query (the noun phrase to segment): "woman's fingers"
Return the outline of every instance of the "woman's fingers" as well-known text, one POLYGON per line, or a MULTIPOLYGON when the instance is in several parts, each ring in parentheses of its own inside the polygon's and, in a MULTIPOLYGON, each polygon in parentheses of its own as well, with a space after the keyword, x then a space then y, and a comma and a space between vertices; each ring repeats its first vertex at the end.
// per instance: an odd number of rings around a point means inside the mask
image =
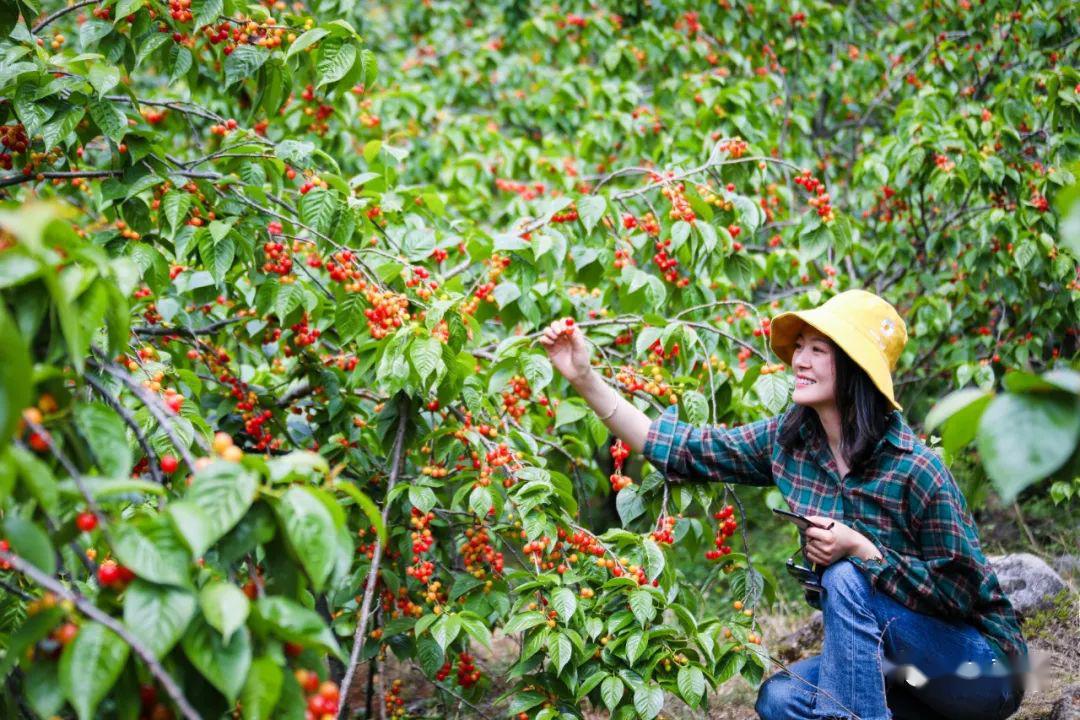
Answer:
POLYGON ((822 541, 831 538, 834 533, 830 530, 826 530, 811 525, 805 532, 808 541, 822 541))

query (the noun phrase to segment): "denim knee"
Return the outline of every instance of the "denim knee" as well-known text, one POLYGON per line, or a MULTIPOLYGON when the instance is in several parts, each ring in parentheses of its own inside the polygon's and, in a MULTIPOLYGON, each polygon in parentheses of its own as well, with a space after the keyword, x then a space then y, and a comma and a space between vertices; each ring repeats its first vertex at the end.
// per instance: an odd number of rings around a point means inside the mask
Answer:
POLYGON ((868 595, 870 588, 869 582, 859 568, 849 561, 841 560, 826 568, 822 577, 822 584, 826 591, 826 597, 841 598, 848 600, 865 599, 868 595))
POLYGON ((792 693, 792 679, 783 672, 778 672, 764 682, 760 687, 755 706, 755 711, 761 720, 786 720, 791 717, 792 693))

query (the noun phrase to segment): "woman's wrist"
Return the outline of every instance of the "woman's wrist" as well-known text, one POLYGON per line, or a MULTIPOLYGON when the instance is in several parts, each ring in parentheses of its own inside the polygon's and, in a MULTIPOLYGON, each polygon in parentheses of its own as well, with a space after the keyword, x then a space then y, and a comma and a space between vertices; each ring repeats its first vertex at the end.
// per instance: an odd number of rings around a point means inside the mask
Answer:
POLYGON ((849 554, 865 561, 879 561, 883 559, 883 555, 874 543, 863 535, 856 533, 857 537, 853 549, 849 554))

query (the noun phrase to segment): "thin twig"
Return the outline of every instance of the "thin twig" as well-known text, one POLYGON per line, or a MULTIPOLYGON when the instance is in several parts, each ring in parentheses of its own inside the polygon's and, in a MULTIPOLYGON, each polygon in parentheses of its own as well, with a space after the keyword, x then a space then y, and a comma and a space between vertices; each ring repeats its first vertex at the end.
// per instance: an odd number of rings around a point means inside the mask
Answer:
MULTIPOLYGON (((339 720, 345 720, 347 716, 349 691, 355 676, 367 634, 367 623, 371 610, 371 603, 378 578, 378 573, 383 551, 383 544, 377 536, 356 628, 348 667, 340 685, 340 695, 343 699, 339 713, 339 720)), ((398 480, 404 456, 404 437, 409 418, 410 404, 406 398, 398 401, 398 425, 396 430, 388 481, 386 492, 389 497, 398 480)), ((382 512, 382 521, 385 528, 392 503, 385 503, 382 512)))

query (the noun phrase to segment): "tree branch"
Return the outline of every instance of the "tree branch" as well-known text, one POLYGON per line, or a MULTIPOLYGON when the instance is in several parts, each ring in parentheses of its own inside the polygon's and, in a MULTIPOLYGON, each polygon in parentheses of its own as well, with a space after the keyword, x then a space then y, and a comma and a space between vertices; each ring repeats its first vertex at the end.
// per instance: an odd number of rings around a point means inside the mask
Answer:
MULTIPOLYGON (((347 669, 340 685, 341 706, 339 710, 339 720, 347 720, 349 703, 348 704, 349 691, 355 676, 367 634, 366 630, 383 550, 382 541, 376 538, 371 565, 356 627, 353 645, 347 669)), ((386 490, 387 496, 394 489, 401 471, 404 453, 404 438, 409 419, 410 403, 406 398, 398 401, 398 425, 396 430, 388 483, 386 490)), ((382 523, 386 525, 391 504, 385 502, 382 512, 382 523)))
POLYGON ((16 555, 0 551, 0 560, 10 563, 11 567, 45 589, 66 600, 73 602, 78 609, 89 618, 108 628, 120 637, 143 662, 187 720, 201 720, 201 717, 189 703, 177 684, 153 655, 131 632, 128 628, 100 609, 83 596, 67 588, 57 580, 16 555))

